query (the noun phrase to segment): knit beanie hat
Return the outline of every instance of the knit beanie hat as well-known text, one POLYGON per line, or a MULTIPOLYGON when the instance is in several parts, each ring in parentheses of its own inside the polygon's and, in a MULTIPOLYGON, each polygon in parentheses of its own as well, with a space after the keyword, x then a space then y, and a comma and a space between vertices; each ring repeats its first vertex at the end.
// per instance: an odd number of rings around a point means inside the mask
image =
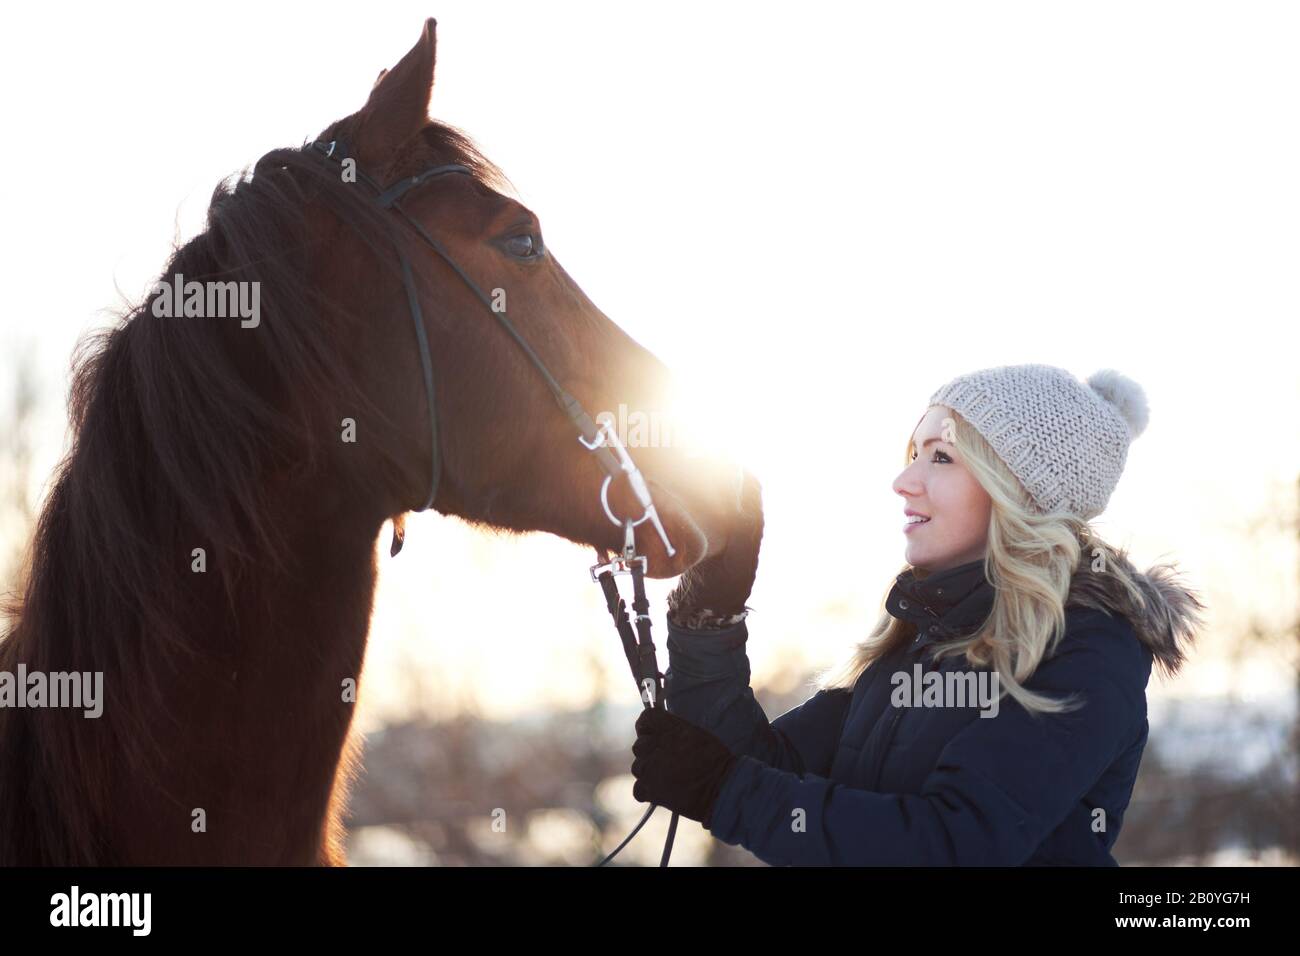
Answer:
POLYGON ((952 408, 974 427, 1020 481, 1043 513, 1062 510, 1088 521, 1103 511, 1123 471, 1130 442, 1144 431, 1150 414, 1142 386, 1111 369, 1097 371, 1084 384, 1064 369, 1038 364, 988 368, 955 378, 932 394, 930 404, 952 408))

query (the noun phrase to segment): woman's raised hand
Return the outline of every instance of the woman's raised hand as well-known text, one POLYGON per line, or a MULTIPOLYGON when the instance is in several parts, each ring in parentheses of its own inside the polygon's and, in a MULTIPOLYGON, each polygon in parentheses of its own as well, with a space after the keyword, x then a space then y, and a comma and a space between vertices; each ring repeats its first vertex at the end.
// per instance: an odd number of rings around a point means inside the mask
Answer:
POLYGON ((760 482, 747 471, 743 474, 737 510, 731 523, 723 550, 713 553, 683 573, 676 588, 668 597, 669 615, 676 623, 689 627, 707 623, 718 623, 716 619, 733 616, 744 610, 754 584, 764 523, 760 482))

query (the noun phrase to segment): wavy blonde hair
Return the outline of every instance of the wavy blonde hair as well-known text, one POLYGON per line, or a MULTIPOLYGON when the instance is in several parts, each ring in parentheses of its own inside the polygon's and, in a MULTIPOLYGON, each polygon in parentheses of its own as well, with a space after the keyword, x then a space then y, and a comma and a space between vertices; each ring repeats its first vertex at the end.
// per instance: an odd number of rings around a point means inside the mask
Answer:
MULTIPOLYGON (((962 462, 992 499, 984 573, 996 590, 989 618, 972 634, 936 646, 936 659, 961 655, 974 667, 993 665, 1002 689, 1030 712, 1055 713, 1076 709, 1082 702, 1058 700, 1026 689, 1024 685, 1065 634, 1065 607, 1073 578, 1085 551, 1103 563, 1114 583, 1140 601, 1141 591, 1131 565, 1114 548, 1097 538, 1085 520, 1064 511, 1044 513, 983 437, 959 414, 948 408, 943 440, 955 445, 962 462)), ((914 639, 917 626, 884 612, 873 629, 847 660, 818 674, 817 688, 852 687, 869 665, 914 639)), ((915 443, 909 438, 903 461, 910 463, 915 443)), ((906 564, 902 571, 914 570, 919 581, 927 574, 906 564)))

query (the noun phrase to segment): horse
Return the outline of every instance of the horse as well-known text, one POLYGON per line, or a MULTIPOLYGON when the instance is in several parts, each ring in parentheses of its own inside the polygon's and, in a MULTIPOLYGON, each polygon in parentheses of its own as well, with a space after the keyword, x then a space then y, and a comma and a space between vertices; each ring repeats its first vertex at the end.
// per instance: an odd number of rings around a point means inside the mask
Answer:
MULTIPOLYGON (((117 322, 79 342, 69 396, 71 448, 58 466, 34 530, 26 575, 0 647, 0 673, 103 675, 102 712, 96 718, 69 707, 0 707, 0 864, 22 865, 343 865, 347 789, 359 765, 359 743, 351 725, 371 617, 380 534, 427 501, 430 460, 440 461, 434 510, 486 527, 518 533, 544 531, 598 549, 621 550, 625 535, 601 507, 603 472, 524 353, 413 230, 319 155, 292 149, 216 186, 202 232, 175 250, 150 296, 117 322), (167 296, 192 282, 252 284, 257 317, 193 315, 167 296), (428 344, 433 379, 425 381, 417 339, 428 344), (411 299, 398 266, 409 262, 411 299)), ((328 126, 315 141, 348 143, 356 168, 385 183, 445 164, 467 174, 436 177, 407 192, 401 206, 481 287, 505 292, 506 310, 542 361, 585 408, 657 408, 670 385, 667 367, 596 308, 543 244, 538 217, 513 197, 503 174, 463 132, 429 117, 436 60, 436 23, 429 19, 411 50, 376 80, 362 109, 328 126)), ((673 549, 643 525, 635 533, 651 577, 670 578, 724 547, 727 523, 739 506, 739 481, 724 469, 708 475, 679 447, 634 449, 673 549)), ((608 491, 616 515, 639 514, 631 489, 617 484, 608 491)))

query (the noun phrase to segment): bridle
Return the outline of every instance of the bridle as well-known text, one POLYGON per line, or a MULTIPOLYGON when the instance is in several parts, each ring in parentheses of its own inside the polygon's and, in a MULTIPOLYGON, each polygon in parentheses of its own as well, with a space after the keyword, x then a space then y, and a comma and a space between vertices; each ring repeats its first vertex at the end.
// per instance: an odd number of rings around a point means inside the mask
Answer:
MULTIPOLYGON (((416 218, 410 215, 397 201, 416 187, 447 174, 473 175, 472 169, 458 163, 434 166, 384 187, 354 165, 355 180, 373 192, 376 206, 396 212, 459 277, 522 350, 542 378, 556 401, 578 430, 578 442, 594 454, 606 473, 600 492, 601 505, 610 522, 624 529, 624 544, 621 553, 612 559, 604 548, 596 548, 598 563, 589 569, 592 580, 600 584, 645 709, 665 709, 663 686, 664 676, 658 669, 644 584, 649 559, 636 553, 635 528, 649 520, 670 557, 676 553, 662 524, 644 478, 619 439, 611 421, 598 426, 576 398, 567 392, 508 318, 416 218), (608 499, 609 487, 618 478, 625 477, 644 513, 637 520, 615 516, 608 499), (635 632, 628 618, 626 605, 615 583, 616 574, 632 577, 635 632)), ((417 511, 431 509, 437 494, 441 470, 433 369, 429 343, 410 262, 402 243, 394 238, 394 248, 400 264, 402 280, 418 344, 429 419, 431 447, 431 479, 427 499, 417 511)), ((299 150, 275 150, 260 158, 254 170, 291 155, 310 152, 340 166, 349 156, 344 140, 337 138, 327 143, 310 142, 299 150)), ((640 830, 658 806, 652 803, 631 833, 596 866, 606 865, 640 830)), ((679 817, 673 812, 660 864, 667 867, 679 817)), ((395 536, 392 554, 399 552, 402 538, 395 536)))

